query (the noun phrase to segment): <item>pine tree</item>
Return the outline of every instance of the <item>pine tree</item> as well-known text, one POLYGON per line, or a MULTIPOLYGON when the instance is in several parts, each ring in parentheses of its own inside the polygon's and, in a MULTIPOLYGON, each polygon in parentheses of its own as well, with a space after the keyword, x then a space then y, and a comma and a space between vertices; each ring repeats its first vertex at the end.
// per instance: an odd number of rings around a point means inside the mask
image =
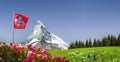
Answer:
POLYGON ((82 44, 80 40, 79 41, 79 47, 82 48, 82 44))
POLYGON ((85 47, 89 47, 88 40, 86 40, 85 47))
POLYGON ((102 43, 98 38, 96 46, 98 47, 102 46, 102 43))
POLYGON ((81 44, 79 39, 78 44, 78 48, 80 48, 81 44))
POLYGON ((117 38, 117 45, 120 46, 120 33, 117 38))
POLYGON ((78 41, 76 39, 75 44, 75 48, 78 48, 78 41))
POLYGON ((102 42, 102 46, 106 46, 107 42, 107 38, 105 37, 104 37, 101 42, 102 42))
POLYGON ((92 47, 92 43, 90 38, 89 41, 89 47, 92 47))
POLYGON ((112 35, 111 34, 110 42, 110 46, 115 46, 116 41, 116 37, 112 35))
POLYGON ((79 41, 80 43, 80 47, 83 48, 84 46, 84 42, 83 41, 79 41))
POLYGON ((82 41, 81 41, 83 49, 84 47, 84 42, 82 41))
POLYGON ((93 42, 93 47, 97 47, 97 42, 95 38, 93 42))
POLYGON ((70 46, 71 48, 75 48, 75 44, 72 42, 70 46))

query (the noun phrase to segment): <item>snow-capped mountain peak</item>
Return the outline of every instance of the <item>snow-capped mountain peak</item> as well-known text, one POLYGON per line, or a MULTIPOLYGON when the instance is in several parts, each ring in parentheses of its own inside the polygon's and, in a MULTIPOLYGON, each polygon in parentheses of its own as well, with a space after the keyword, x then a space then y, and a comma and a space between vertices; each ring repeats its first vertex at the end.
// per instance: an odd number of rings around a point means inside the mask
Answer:
POLYGON ((59 37, 55 35, 54 34, 47 31, 44 25, 41 21, 38 20, 33 29, 33 30, 32 34, 29 35, 27 41, 28 39, 28 43, 26 44, 33 44, 33 46, 37 47, 41 47, 47 49, 68 49, 68 45, 59 37))

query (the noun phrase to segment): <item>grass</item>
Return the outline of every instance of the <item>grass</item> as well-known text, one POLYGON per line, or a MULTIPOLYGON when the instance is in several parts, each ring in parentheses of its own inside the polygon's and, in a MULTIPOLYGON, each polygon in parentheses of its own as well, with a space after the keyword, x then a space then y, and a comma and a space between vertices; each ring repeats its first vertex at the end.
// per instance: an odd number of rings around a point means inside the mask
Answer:
POLYGON ((48 52, 52 54, 52 55, 59 56, 64 56, 69 60, 71 61, 69 62, 120 62, 120 47, 93 47, 91 48, 79 48, 75 49, 63 50, 49 50, 48 52))

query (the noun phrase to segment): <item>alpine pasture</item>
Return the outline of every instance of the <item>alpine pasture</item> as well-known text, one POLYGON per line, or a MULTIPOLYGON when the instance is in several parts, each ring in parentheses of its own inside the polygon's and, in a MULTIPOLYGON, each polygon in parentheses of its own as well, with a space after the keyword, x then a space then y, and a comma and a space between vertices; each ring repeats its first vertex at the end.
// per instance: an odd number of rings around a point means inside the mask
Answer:
POLYGON ((70 60, 70 62, 120 62, 120 47, 93 47, 91 48, 79 48, 75 49, 61 50, 49 50, 49 53, 53 54, 51 55, 60 56, 66 56, 66 59, 70 60))

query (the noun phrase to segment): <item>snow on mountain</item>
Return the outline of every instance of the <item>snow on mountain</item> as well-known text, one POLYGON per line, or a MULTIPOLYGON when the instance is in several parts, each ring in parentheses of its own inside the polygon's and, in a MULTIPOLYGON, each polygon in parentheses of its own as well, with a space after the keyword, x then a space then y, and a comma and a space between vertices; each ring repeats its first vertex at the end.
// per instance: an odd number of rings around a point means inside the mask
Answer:
POLYGON ((64 50, 68 49, 68 44, 64 42, 61 38, 55 35, 54 34, 47 31, 44 25, 41 21, 37 21, 37 22, 34 27, 33 30, 33 31, 28 37, 27 42, 28 40, 27 44, 31 44, 36 47, 41 47, 47 49, 57 49, 64 50))

